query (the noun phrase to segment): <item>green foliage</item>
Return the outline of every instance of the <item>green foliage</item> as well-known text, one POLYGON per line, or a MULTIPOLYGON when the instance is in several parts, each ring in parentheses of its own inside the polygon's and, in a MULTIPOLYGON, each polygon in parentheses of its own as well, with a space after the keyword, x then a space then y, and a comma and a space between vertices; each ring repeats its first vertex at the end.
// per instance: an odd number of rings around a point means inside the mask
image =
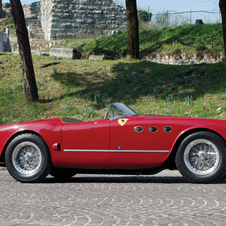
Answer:
POLYGON ((148 13, 147 11, 143 10, 138 10, 137 13, 138 13, 138 17, 139 21, 147 22, 151 21, 152 17, 152 13, 148 13))
POLYGON ((8 18, 0 18, 0 32, 5 32, 5 30, 8 26, 10 30, 11 35, 12 34, 15 34, 16 32, 14 22, 12 17, 8 18))
MULTIPOLYGON (((167 52, 171 53, 176 52, 204 51, 215 52, 224 52, 222 25, 220 24, 205 24, 203 25, 189 25, 173 27, 169 27, 161 29, 143 29, 139 31, 140 53, 156 52, 167 52)), ((127 47, 127 32, 121 32, 121 33, 109 37, 107 36, 99 38, 93 39, 85 39, 80 41, 68 40, 67 47, 74 48, 78 50, 82 53, 91 53, 95 50, 97 52, 101 54, 106 54, 110 55, 113 53, 117 53, 119 56, 124 57, 126 53, 127 47)), ((160 23, 165 23, 165 20, 163 20, 166 14, 162 14, 160 19, 160 23)))
POLYGON ((49 117, 70 116, 86 120, 102 119, 109 105, 114 102, 121 102, 126 104, 135 109, 140 114, 152 114, 182 116, 189 117, 226 118, 226 97, 225 93, 226 80, 225 63, 220 63, 212 65, 184 65, 180 66, 174 65, 164 65, 135 60, 127 60, 123 59, 114 61, 92 62, 84 60, 67 60, 59 59, 58 70, 57 74, 53 73, 53 67, 41 68, 37 67, 45 62, 48 63, 51 59, 35 56, 33 60, 36 71, 37 82, 39 87, 39 91, 40 101, 33 103, 28 103, 25 98, 20 74, 15 74, 18 70, 17 66, 13 64, 16 56, 7 57, 3 55, 2 64, 7 67, 7 62, 13 66, 6 71, 12 75, 10 76, 6 75, 1 77, 0 83, 1 105, 1 122, 8 123, 44 119, 49 117), (191 74, 185 73, 193 68, 191 74))

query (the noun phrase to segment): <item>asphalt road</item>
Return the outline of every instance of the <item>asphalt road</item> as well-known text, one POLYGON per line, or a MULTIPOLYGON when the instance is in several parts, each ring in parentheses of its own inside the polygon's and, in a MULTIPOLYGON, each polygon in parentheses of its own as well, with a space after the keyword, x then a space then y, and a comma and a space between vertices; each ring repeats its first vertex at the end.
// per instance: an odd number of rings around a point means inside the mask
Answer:
POLYGON ((16 181, 9 175, 7 171, 0 171, 0 226, 19 225, 91 225, 95 226, 100 225, 123 225, 200 225, 226 225, 226 179, 214 184, 192 184, 183 179, 177 171, 164 171, 158 174, 151 176, 128 176, 96 175, 77 175, 71 179, 64 182, 59 181, 51 177, 49 177, 41 183, 31 184, 24 184, 16 181))

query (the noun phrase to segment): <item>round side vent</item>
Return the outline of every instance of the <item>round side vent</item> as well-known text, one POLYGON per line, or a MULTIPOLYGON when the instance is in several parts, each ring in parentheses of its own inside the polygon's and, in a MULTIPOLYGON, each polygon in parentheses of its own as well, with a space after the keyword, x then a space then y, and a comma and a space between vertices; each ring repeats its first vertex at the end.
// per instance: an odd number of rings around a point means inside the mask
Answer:
POLYGON ((168 126, 165 126, 163 129, 164 132, 169 133, 172 131, 172 127, 168 126))
POLYGON ((152 133, 156 133, 158 130, 158 128, 154 126, 151 127, 150 128, 149 126, 148 131, 152 133))
POLYGON ((139 133, 143 132, 144 128, 143 130, 143 127, 139 126, 136 126, 134 129, 135 132, 139 133))

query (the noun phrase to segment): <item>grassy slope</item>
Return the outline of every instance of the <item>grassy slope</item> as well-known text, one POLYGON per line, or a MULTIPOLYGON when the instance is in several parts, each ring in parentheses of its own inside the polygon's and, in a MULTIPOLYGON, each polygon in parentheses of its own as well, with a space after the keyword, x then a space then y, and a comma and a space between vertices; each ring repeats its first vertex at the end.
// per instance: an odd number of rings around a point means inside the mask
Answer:
MULTIPOLYGON (((19 56, 9 55, 0 55, 0 76, 1 114, 0 119, 2 123, 7 123, 25 121, 65 115, 87 120, 102 119, 109 104, 116 101, 125 103, 132 107, 140 114, 156 114, 195 117, 218 118, 225 119, 226 113, 226 80, 225 63, 212 64, 174 66, 157 64, 143 61, 121 59, 114 61, 102 61, 94 62, 86 60, 70 60, 47 57, 33 56, 33 60, 39 93, 40 101, 35 103, 28 103, 24 97, 23 82, 19 56), (40 69, 41 64, 58 61, 58 65, 40 69)), ((176 49, 191 51, 198 49, 203 51, 207 50, 211 52, 223 51, 222 34, 220 25, 191 26, 141 31, 140 45, 143 52, 158 51, 172 52, 176 49)), ((75 47, 83 52, 97 50, 101 52, 108 51, 124 53, 126 49, 126 33, 122 33, 116 36, 98 39, 68 40, 66 47, 75 47)))
MULTIPOLYGON (((221 24, 207 24, 205 25, 190 25, 168 28, 158 29, 144 30, 140 30, 140 52, 143 53, 154 52, 158 52, 162 51, 170 53, 178 52, 178 50, 182 52, 187 51, 197 51, 199 50, 204 51, 215 52, 219 52, 223 51, 223 37, 222 28, 221 24)), ((94 50, 101 52, 117 52, 122 54, 126 52, 127 44, 127 32, 122 32, 121 34, 110 37, 104 37, 99 39, 75 40, 68 40, 67 47, 73 47, 79 50, 83 53, 87 51, 87 52, 91 52, 94 50)))
POLYGON ((11 18, 0 18, 0 32, 5 32, 5 29, 8 27, 10 29, 11 33, 15 34, 16 33, 15 31, 15 27, 12 16, 11 18))

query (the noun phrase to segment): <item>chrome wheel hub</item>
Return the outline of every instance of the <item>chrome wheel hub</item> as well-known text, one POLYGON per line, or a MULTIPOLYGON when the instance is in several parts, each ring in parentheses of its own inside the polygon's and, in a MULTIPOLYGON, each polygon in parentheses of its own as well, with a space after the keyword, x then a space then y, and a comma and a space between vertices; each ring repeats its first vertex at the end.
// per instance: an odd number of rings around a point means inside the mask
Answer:
POLYGON ((198 175, 207 175, 213 172, 217 167, 218 166, 220 157, 219 152, 216 146, 211 141, 204 139, 199 139, 192 141, 186 148, 184 154, 184 158, 185 164, 190 171, 198 175))
POLYGON ((37 145, 31 142, 23 142, 19 144, 14 148, 12 156, 12 162, 14 166, 17 171, 23 174, 30 175, 34 174, 39 168, 41 164, 42 160, 42 158, 41 151, 37 145))

